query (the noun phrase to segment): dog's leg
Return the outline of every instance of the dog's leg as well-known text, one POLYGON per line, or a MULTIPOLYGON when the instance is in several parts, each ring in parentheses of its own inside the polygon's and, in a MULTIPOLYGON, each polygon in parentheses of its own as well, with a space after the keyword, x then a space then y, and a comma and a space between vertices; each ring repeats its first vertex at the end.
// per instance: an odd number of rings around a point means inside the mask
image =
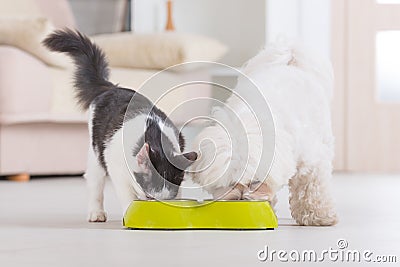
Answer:
POLYGON ((89 207, 88 222, 104 222, 108 219, 103 205, 104 199, 104 190, 106 174, 105 170, 101 167, 94 152, 90 147, 88 155, 88 164, 87 169, 84 176, 86 178, 89 194, 89 207))
POLYGON ((292 217, 294 218, 299 225, 314 226, 328 226, 335 225, 338 220, 330 194, 328 186, 328 183, 332 175, 332 168, 330 163, 326 163, 318 166, 306 167, 301 167, 296 175, 290 179, 289 184, 290 195, 289 200, 292 217))
POLYGON ((215 199, 230 200, 238 200, 242 199, 243 193, 246 189, 247 187, 239 183, 232 188, 221 188, 215 191, 213 195, 215 199))
POLYGON ((254 182, 248 186, 243 194, 243 199, 252 200, 264 200, 269 201, 272 207, 274 207, 277 201, 276 197, 276 193, 273 188, 274 187, 270 186, 267 182, 254 182))

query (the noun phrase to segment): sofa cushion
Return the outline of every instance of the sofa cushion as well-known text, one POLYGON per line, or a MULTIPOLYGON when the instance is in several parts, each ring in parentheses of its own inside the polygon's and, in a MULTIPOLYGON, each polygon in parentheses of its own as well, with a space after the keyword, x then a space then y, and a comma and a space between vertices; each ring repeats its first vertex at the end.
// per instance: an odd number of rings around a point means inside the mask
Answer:
POLYGON ((105 34, 94 36, 92 38, 105 52, 108 58, 110 65, 116 67, 138 68, 153 69, 163 69, 181 63, 193 61, 215 61, 220 59, 227 51, 227 47, 215 39, 199 35, 164 32, 166 33, 144 34, 135 34, 128 32, 123 33, 105 34))
POLYGON ((52 23, 55 27, 60 28, 64 27, 75 28, 76 26, 75 19, 70 5, 68 0, 58 0, 54 1, 44 0, 34 0, 39 8, 41 16, 48 18, 52 23))
POLYGON ((40 9, 38 5, 36 4, 35 0, 22 0, 14 1, 4 0, 0 0, 0 17, 7 16, 12 16, 14 17, 19 16, 36 15, 40 15, 40 9))
POLYGON ((13 116, 17 114, 30 114, 47 113, 50 109, 52 90, 51 80, 49 79, 50 73, 46 65, 29 54, 17 48, 8 46, 0 46, 0 123, 3 123, 6 116, 13 116))
POLYGON ((0 125, 9 124, 34 123, 43 122, 63 122, 68 123, 73 122, 86 123, 86 115, 77 108, 74 101, 71 77, 72 70, 66 70, 49 67, 31 55, 17 48, 9 46, 0 46, 0 125), (68 109, 56 109, 54 106, 54 100, 59 94, 59 89, 65 87, 70 93, 72 97, 63 99, 64 102, 69 102, 68 109))
POLYGON ((0 0, 0 17, 25 17, 29 16, 44 17, 48 18, 57 28, 64 27, 68 27, 72 28, 76 27, 74 17, 70 5, 67 0, 19 0, 15 1, 5 0, 0 0))
POLYGON ((0 45, 7 45, 16 47, 29 53, 48 65, 65 68, 70 65, 70 60, 64 55, 47 50, 40 42, 50 33, 55 29, 47 18, 14 18, 0 17, 0 45))

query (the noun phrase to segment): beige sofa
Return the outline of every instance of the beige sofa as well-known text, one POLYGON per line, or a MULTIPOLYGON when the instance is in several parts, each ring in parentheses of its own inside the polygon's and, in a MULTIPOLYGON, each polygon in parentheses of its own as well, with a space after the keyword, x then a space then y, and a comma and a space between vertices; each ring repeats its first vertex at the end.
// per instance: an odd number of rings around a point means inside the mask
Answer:
MULTIPOLYGON (((75 105, 71 83, 72 69, 62 69, 49 66, 29 53, 12 46, 0 45, 0 175, 28 179, 30 175, 78 174, 84 172, 88 145, 87 115, 79 110, 75 105)), ((38 14, 49 18, 56 27, 75 27, 74 18, 67 0, 18 0, 14 1, 0 0, 1 9, 0 16, 14 16, 38 14)), ((156 70, 121 68, 111 68, 111 80, 132 88, 137 88, 148 78, 156 72, 156 70)), ((162 85, 166 81, 185 79, 192 74, 184 73, 165 73, 158 83, 162 85)), ((210 92, 206 88, 202 88, 199 93, 191 93, 192 96, 208 96, 210 92)), ((184 121, 186 116, 191 116, 185 113, 177 116, 175 120, 184 121)), ((189 95, 181 92, 180 97, 185 100, 189 95)), ((160 105, 168 110, 168 102, 160 105)), ((194 109, 195 113, 199 113, 199 109, 194 109)), ((209 75, 204 71, 204 76, 209 75)))
MULTIPOLYGON (((85 151, 87 147, 87 131, 83 114, 64 114, 60 116, 51 112, 52 107, 53 87, 51 76, 51 68, 31 55, 17 48, 9 46, 0 46, 0 175, 12 175, 24 173, 31 174, 65 174, 80 173, 84 170, 85 162, 85 151)), ((1 0, 0 16, 23 16, 29 14, 35 14, 46 15, 58 27, 74 27, 75 23, 69 6, 66 1, 47 1, 43 0, 31 1, 18 0, 14 1, 1 0)))

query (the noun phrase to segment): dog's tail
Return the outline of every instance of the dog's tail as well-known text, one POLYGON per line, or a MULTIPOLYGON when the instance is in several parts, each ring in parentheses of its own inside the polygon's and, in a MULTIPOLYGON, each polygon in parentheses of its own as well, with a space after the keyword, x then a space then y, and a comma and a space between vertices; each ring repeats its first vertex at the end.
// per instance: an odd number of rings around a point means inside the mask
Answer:
POLYGON ((98 46, 91 42, 89 38, 79 32, 68 29, 63 30, 58 30, 49 35, 43 42, 46 47, 52 51, 67 53, 73 60, 76 66, 74 81, 74 86, 77 92, 76 96, 78 101, 82 108, 86 110, 94 99, 108 89, 114 88, 116 86, 108 81, 109 73, 108 63, 103 52, 98 46))
POLYGON ((254 57, 249 60, 244 66, 242 70, 244 74, 249 75, 254 71, 270 68, 272 66, 286 66, 290 68, 297 68, 310 74, 314 75, 327 91, 327 95, 331 100, 333 93, 333 80, 334 78, 332 65, 329 59, 324 55, 319 53, 314 49, 308 48, 302 45, 290 41, 282 36, 279 37, 275 43, 270 43, 254 57))

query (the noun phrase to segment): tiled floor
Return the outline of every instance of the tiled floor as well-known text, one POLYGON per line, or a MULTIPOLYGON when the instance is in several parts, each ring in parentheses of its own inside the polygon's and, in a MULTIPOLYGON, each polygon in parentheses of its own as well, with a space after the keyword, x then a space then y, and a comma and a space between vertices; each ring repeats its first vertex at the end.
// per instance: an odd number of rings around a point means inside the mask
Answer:
MULTIPOLYGON (((356 250, 360 251, 369 250, 373 253, 371 259, 379 255, 397 255, 397 263, 387 263, 383 266, 398 266, 400 259, 400 176, 336 175, 333 183, 340 219, 338 226, 325 228, 296 226, 290 218, 287 201, 287 191, 283 190, 279 196, 281 200, 278 206, 279 229, 272 231, 239 232, 231 231, 135 231, 123 229, 121 225, 121 213, 111 185, 108 184, 106 192, 106 208, 109 214, 109 222, 102 224, 91 224, 86 222, 86 198, 84 180, 79 178, 51 179, 32 180, 32 182, 21 184, 0 180, 0 267, 25 266, 69 266, 202 266, 268 266, 278 264, 288 265, 288 263, 280 263, 276 253, 272 262, 270 257, 266 262, 259 261, 257 253, 267 245, 269 250, 286 250, 289 254, 293 249, 302 253, 306 250, 314 250, 319 254, 330 248, 341 251, 356 250), (337 241, 342 238, 347 241, 348 247, 343 250, 338 250, 337 241)), ((323 265, 331 264, 338 266, 344 265, 342 261, 332 263, 326 255, 323 265)), ((308 262, 294 264, 298 266, 310 266, 308 262)), ((366 266, 373 266, 377 264, 370 263, 366 266)), ((287 254, 286 259, 292 261, 287 254)))

